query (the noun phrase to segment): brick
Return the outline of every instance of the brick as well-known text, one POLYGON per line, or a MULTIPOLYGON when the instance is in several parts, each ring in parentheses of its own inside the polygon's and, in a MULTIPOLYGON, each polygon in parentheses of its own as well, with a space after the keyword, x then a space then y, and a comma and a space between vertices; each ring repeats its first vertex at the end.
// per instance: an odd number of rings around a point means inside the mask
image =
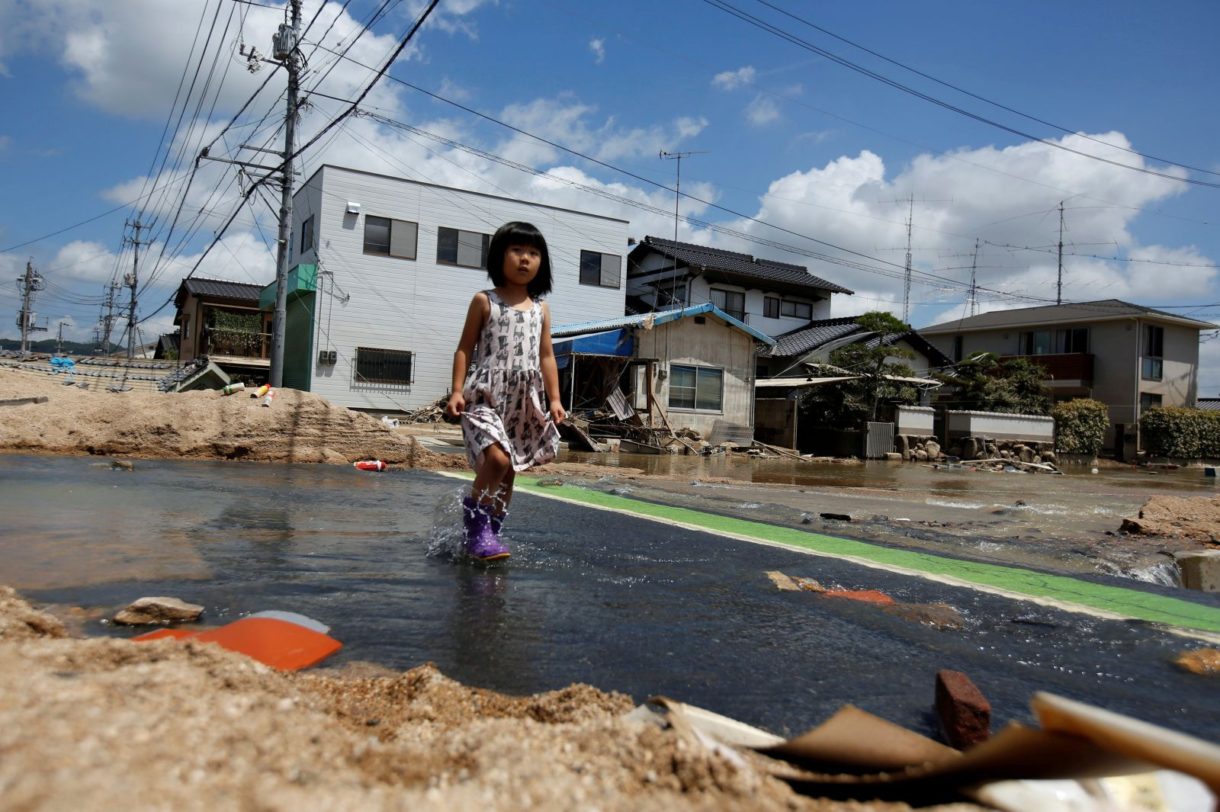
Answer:
POLYGON ((990 736, 990 704, 977 687, 964 673, 950 670, 940 670, 936 677, 935 705, 943 737, 948 744, 960 750, 985 742, 990 736))

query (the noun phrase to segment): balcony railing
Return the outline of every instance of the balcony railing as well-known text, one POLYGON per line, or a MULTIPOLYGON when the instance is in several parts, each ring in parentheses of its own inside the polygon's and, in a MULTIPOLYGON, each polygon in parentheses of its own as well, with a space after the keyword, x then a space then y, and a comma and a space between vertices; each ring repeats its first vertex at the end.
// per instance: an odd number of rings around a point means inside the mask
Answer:
POLYGON ((1090 353, 1064 353, 1060 354, 1025 355, 1005 356, 1001 357, 1001 361, 1020 358, 1043 367, 1047 371, 1047 380, 1062 381, 1080 381, 1087 385, 1091 384, 1093 379, 1094 355, 1090 353))

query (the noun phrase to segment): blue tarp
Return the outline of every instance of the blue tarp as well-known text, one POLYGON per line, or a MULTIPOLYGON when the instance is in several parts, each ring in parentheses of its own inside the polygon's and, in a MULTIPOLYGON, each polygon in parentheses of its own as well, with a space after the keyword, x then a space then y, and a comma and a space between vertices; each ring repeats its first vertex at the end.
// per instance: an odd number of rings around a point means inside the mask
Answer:
POLYGON ((559 369, 566 367, 569 359, 573 355, 615 356, 627 358, 633 355, 633 338, 626 329, 620 328, 591 334, 575 336, 554 343, 554 351, 559 369))

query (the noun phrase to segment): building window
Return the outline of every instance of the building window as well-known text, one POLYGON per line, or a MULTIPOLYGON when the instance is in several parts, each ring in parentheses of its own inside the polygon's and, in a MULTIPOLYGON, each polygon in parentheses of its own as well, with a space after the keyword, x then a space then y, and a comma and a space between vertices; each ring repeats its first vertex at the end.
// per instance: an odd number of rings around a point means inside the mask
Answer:
POLYGON ((723 378, 723 370, 710 368, 680 365, 670 365, 670 373, 668 403, 671 408, 689 409, 720 412, 722 408, 723 378))
POLYGON ((580 257, 579 282, 583 285, 599 286, 617 289, 620 285, 621 275, 621 257, 617 255, 606 254, 593 251, 581 250, 580 257))
POLYGON ((807 302, 802 302, 783 300, 781 307, 782 316, 799 318, 805 320, 812 320, 812 304, 807 302))
POLYGON ((1020 334, 1020 355, 1038 355, 1072 353, 1088 353, 1089 328, 1067 328, 1063 329, 1024 332, 1020 334))
POLYGON ((1156 325, 1144 325, 1143 332, 1143 353, 1141 375, 1144 380, 1161 380, 1163 376, 1163 356, 1164 328, 1156 325))
POLYGON ((298 257, 313 249, 315 236, 315 216, 311 215, 302 222, 300 246, 298 257))
POLYGON ((712 288, 709 292, 709 298, 712 304, 739 321, 745 321, 746 316, 745 309, 745 296, 744 292, 712 288))
POLYGON ((406 386, 412 384, 412 366, 413 354, 409 351, 356 347, 356 383, 384 384, 406 386))
POLYGON ((418 228, 417 223, 381 217, 365 215, 364 253, 416 260, 418 228))
POLYGON ((1162 394, 1141 393, 1140 400, 1140 411, 1143 413, 1154 408, 1160 408, 1162 405, 1162 394))
POLYGON ((764 317, 769 318, 779 318, 781 302, 778 297, 764 296, 764 317))
POLYGON ((956 363, 961 361, 964 353, 964 336, 960 335, 954 336, 953 345, 953 361, 956 363))
POLYGON ((444 227, 439 227, 438 234, 437 263, 484 269, 490 241, 490 235, 444 227))

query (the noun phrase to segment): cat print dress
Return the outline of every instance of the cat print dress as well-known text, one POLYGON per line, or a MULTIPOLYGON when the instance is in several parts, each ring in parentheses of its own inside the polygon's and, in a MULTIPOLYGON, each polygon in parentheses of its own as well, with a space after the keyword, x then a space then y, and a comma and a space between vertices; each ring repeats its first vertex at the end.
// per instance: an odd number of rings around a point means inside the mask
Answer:
POLYGON ((534 300, 528 310, 518 310, 504 303, 494 290, 489 290, 490 312, 477 341, 473 362, 462 388, 466 405, 461 422, 469 463, 477 471, 486 447, 494 443, 500 445, 510 457, 514 470, 520 471, 551 461, 558 452, 559 432, 548 411, 540 365, 540 350, 543 321, 543 307, 534 300))

